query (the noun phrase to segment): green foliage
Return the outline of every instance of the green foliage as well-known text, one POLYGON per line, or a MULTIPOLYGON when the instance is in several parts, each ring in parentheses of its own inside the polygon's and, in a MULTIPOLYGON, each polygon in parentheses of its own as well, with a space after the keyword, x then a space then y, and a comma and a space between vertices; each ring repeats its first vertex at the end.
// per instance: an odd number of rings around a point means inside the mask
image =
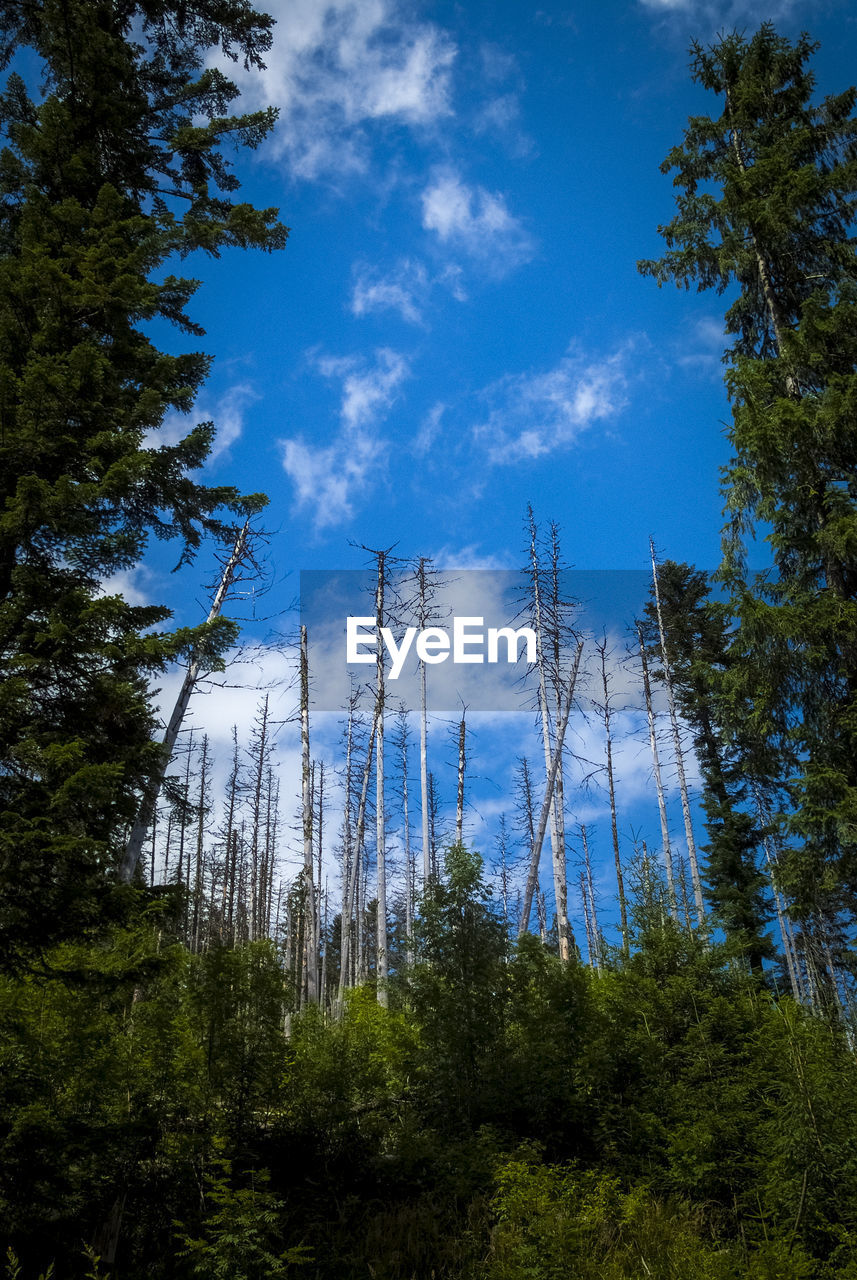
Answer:
POLYGON ((444 862, 444 878, 430 883, 421 902, 415 929, 416 962, 409 979, 409 999, 431 1066, 425 1085, 438 1115, 453 1125, 479 1123, 480 1096, 485 1075, 501 1033, 502 994, 506 979, 504 960, 507 945, 504 927, 490 903, 490 891, 483 882, 481 857, 459 844, 448 849, 444 862))
MULTIPOLYGON (((688 565, 667 560, 658 566, 658 590, 666 650, 675 697, 683 718, 692 730, 694 746, 703 781, 702 801, 706 816, 707 835, 705 877, 708 899, 716 921, 722 926, 738 954, 745 955, 754 969, 760 972, 763 960, 773 955, 773 946, 764 928, 771 915, 767 877, 759 866, 762 834, 748 780, 756 765, 753 741, 745 731, 746 716, 737 717, 735 704, 724 714, 724 686, 733 660, 730 651, 730 620, 726 606, 712 599, 706 575, 688 565)), ((644 637, 651 647, 655 678, 665 674, 657 667, 659 632, 654 597, 646 603, 644 637)))
POLYGON ((854 407, 857 397, 857 261, 852 227, 857 203, 857 126, 854 87, 816 104, 809 62, 816 47, 805 34, 790 43, 767 23, 751 38, 728 33, 709 49, 693 45, 693 79, 720 98, 721 116, 691 118, 683 141, 668 156, 663 169, 675 171, 677 216, 661 230, 668 246, 664 258, 639 264, 644 272, 686 287, 738 287, 738 296, 726 313, 726 330, 737 338, 728 356, 727 387, 733 404, 732 457, 723 474, 728 516, 722 576, 731 589, 734 626, 720 704, 726 724, 753 737, 755 779, 771 798, 788 839, 781 880, 802 920, 824 917, 828 924, 857 903, 857 851, 854 816, 857 805, 857 566, 854 407), (758 523, 766 527, 775 570, 753 581, 746 572, 743 541, 758 523))
POLYGON ((235 633, 231 623, 170 636, 152 631, 169 617, 165 608, 138 608, 100 590, 105 579, 138 563, 151 536, 181 539, 180 560, 190 559, 205 535, 231 540, 235 521, 264 504, 259 495, 243 496, 230 486, 208 487, 192 479, 210 451, 215 426, 202 422, 177 444, 157 444, 157 433, 169 411, 189 413, 210 362, 202 353, 170 355, 156 349, 149 335, 152 321, 165 321, 192 335, 202 333, 185 312, 199 282, 168 273, 171 259, 199 250, 214 255, 231 246, 277 249, 287 236, 272 210, 257 210, 228 198, 238 184, 220 150, 224 141, 255 147, 273 125, 273 112, 227 115, 238 90, 221 72, 204 66, 212 45, 257 66, 270 42, 271 21, 237 0, 114 4, 104 0, 12 0, 0 14, 0 64, 13 66, 0 99, 0 411, 0 663, 4 676, 0 698, 0 962, 11 966, 51 939, 74 938, 124 912, 128 903, 111 889, 111 875, 143 785, 159 759, 150 700, 150 678, 188 647, 200 647, 213 664, 235 633), (17 71, 18 64, 36 66, 43 90, 37 101, 17 71))
POLYGON ((250 1185, 236 1189, 230 1183, 232 1169, 229 1160, 220 1160, 205 1176, 205 1196, 206 1210, 201 1226, 201 1236, 191 1235, 177 1223, 178 1257, 187 1260, 188 1274, 210 1280, 281 1280, 298 1275, 297 1268, 312 1261, 306 1249, 299 1245, 283 1250, 277 1249, 281 1242, 282 1202, 267 1190, 269 1178, 265 1171, 250 1175, 250 1185))
POLYGON ((817 1274, 815 1261, 783 1241, 767 1242, 748 1252, 733 1244, 725 1244, 712 1238, 702 1210, 682 1201, 659 1201, 642 1186, 624 1191, 617 1177, 542 1164, 533 1150, 523 1150, 500 1167, 494 1208, 499 1221, 493 1232, 491 1254, 485 1273, 487 1280, 563 1280, 571 1274, 578 1280, 701 1280, 809 1280, 817 1274))

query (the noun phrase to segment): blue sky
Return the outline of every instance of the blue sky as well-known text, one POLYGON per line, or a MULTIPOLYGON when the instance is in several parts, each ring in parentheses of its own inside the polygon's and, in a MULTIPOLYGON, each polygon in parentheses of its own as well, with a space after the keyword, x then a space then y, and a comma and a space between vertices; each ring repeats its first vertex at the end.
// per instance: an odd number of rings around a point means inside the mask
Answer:
POLYGON ((278 205, 292 233, 287 249, 273 256, 234 253, 192 264, 204 281, 192 307, 216 363, 197 412, 216 418, 222 434, 210 475, 270 494, 269 525, 279 530, 277 562, 291 569, 357 565, 349 540, 467 564, 518 564, 525 504, 563 525, 566 556, 577 568, 643 568, 650 533, 665 554, 712 567, 718 560, 720 518, 718 468, 728 457, 723 434, 728 411, 721 385, 722 298, 662 289, 637 274, 636 260, 661 252, 656 226, 673 216, 671 180, 658 167, 690 113, 715 107, 687 75, 689 37, 707 38, 732 21, 750 30, 766 15, 792 35, 805 26, 824 43, 815 65, 823 92, 849 84, 856 27, 844 4, 725 5, 633 0, 527 8, 518 4, 404 5, 395 0, 301 0, 272 6, 279 24, 265 74, 239 77, 248 106, 272 101, 282 113, 274 136, 257 155, 238 159, 244 192, 258 203, 278 205))
MULTIPOLYGON (((215 419, 221 432, 207 476, 270 495, 271 556, 282 579, 268 607, 289 603, 301 569, 358 568, 366 562, 359 543, 462 568, 506 568, 523 563, 525 508, 531 502, 539 522, 559 521, 567 563, 584 570, 647 568, 650 534, 663 555, 713 569, 718 563, 721 519, 718 469, 729 457, 724 432, 729 412, 722 385, 723 298, 659 288, 637 273, 636 261, 662 252, 657 226, 673 217, 672 181, 658 167, 691 115, 720 110, 688 77, 688 44, 734 26, 752 32, 767 17, 791 37, 804 28, 823 43, 814 63, 820 93, 841 91, 854 78, 855 15, 844 1, 757 4, 714 0, 607 0, 603 3, 404 3, 400 0, 279 0, 270 7, 279 22, 264 74, 236 74, 248 109, 271 102, 281 110, 276 132, 257 154, 237 159, 244 194, 258 204, 279 206, 292 235, 284 252, 271 256, 235 252, 190 265, 203 282, 192 307, 215 363, 195 416, 215 419)), ((182 621, 195 621, 204 598, 205 560, 177 581, 155 559, 134 581, 144 595, 173 602, 182 621)), ((636 779, 623 830, 657 828, 644 749, 630 744, 623 765, 636 779)), ((504 808, 519 729, 509 729, 502 767, 489 734, 495 767, 483 786, 481 814, 504 808)), ((215 717, 224 726, 236 709, 227 699, 215 717)), ((489 838, 481 815, 475 833, 489 838)))

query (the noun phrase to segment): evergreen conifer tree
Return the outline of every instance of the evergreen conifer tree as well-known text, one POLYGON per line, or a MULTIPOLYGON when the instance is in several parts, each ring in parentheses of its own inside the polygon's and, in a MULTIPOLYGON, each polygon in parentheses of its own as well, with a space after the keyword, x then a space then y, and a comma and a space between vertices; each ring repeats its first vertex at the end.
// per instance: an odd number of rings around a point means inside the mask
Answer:
MULTIPOLYGON (((761 837, 747 791, 748 744, 723 732, 720 707, 729 661, 728 617, 722 604, 711 600, 706 574, 685 564, 665 560, 658 568, 661 613, 674 691, 684 721, 690 726, 703 783, 703 801, 708 839, 704 875, 706 895, 716 918, 730 939, 742 949, 753 968, 760 970, 763 958, 772 954, 771 942, 764 931, 770 912, 765 891, 766 877, 757 864, 761 837)), ((649 643, 654 651, 658 635, 655 605, 650 601, 645 608, 649 643)))
POLYGON ((731 33, 709 49, 693 45, 693 80, 720 97, 720 115, 691 118, 683 141, 670 152, 662 168, 676 171, 678 215, 661 230, 669 249, 662 259, 639 264, 644 273, 685 286, 740 290, 726 314, 726 331, 736 339, 727 354, 727 386, 733 407, 732 458, 723 473, 729 518, 722 575, 730 588, 735 625, 723 705, 735 725, 749 711, 748 729, 755 743, 754 771, 769 793, 779 790, 789 849, 782 871, 796 909, 803 916, 854 908, 857 901, 857 636, 857 259, 852 231, 857 198, 857 126, 854 88, 816 103, 809 61, 817 46, 805 35, 790 43, 766 23, 750 39, 731 33), (744 539, 759 524, 767 527, 774 568, 755 579, 746 571, 744 539))
POLYGON ((0 101, 0 612, 0 657, 4 678, 0 706, 0 922, 9 960, 15 949, 77 933, 103 914, 121 844, 158 751, 147 687, 151 674, 190 645, 214 658, 232 631, 225 621, 203 633, 143 634, 170 615, 162 607, 138 608, 100 590, 105 578, 138 562, 151 536, 180 539, 180 562, 191 558, 204 535, 233 539, 235 520, 264 503, 259 495, 243 497, 231 486, 207 487, 192 479, 213 443, 213 423, 197 424, 179 443, 157 445, 157 431, 169 411, 189 412, 210 363, 203 353, 168 355, 152 344, 147 323, 164 319, 188 334, 202 334, 185 310, 199 282, 168 273, 169 262, 197 250, 216 256, 226 246, 277 248, 286 240, 275 213, 231 200, 237 182, 220 150, 224 141, 255 147, 273 126, 273 111, 228 116, 237 89, 221 71, 204 65, 212 47, 257 66, 270 42, 272 21, 240 0, 9 0, 0 14, 0 66, 10 69, 0 101))

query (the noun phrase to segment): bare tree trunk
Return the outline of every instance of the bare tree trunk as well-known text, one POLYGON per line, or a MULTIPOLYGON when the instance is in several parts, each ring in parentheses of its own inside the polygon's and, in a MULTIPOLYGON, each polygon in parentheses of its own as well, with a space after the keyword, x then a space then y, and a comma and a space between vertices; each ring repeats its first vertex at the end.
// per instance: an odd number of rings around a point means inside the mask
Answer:
POLYGON ((686 929, 691 933, 693 928, 691 920, 690 906, 687 891, 687 879, 685 863, 683 857, 679 854, 678 865, 678 877, 682 907, 682 913, 684 917, 685 925, 686 929))
POLYGON ((272 908, 274 875, 277 859, 279 823, 279 805, 280 785, 278 779, 274 787, 272 773, 269 769, 269 784, 272 788, 273 798, 268 827, 268 843, 267 847, 268 873, 267 909, 266 913, 267 929, 269 936, 272 908))
MULTIPOLYGON (((538 700, 541 721, 546 778, 550 772, 552 752, 550 716, 546 677, 546 664, 544 652, 544 626, 541 591, 541 568, 539 563, 536 526, 532 507, 528 507, 530 568, 537 656, 538 700)), ((556 910, 560 957, 564 963, 569 963, 570 953, 567 908, 567 887, 564 844, 556 796, 552 790, 550 809, 550 828, 555 906, 556 910)), ((561 760, 555 778, 560 778, 561 760)))
POLYGON ((230 837, 229 891, 227 925, 227 937, 231 946, 235 946, 235 916, 236 878, 238 867, 238 832, 233 828, 230 837))
POLYGON ((429 825, 430 878, 437 878, 439 870, 437 856, 437 833, 438 803, 433 772, 429 771, 428 778, 428 803, 429 825))
POLYGON ((463 843, 464 784, 466 761, 466 708, 463 708, 462 715, 459 725, 458 742, 458 769, 457 792, 456 821, 456 833, 455 842, 459 845, 463 843))
POLYGON ((237 733, 237 725, 232 725, 233 751, 232 766, 228 783, 226 820, 225 825, 225 861, 223 891, 222 895, 220 937, 224 938, 224 930, 231 931, 234 884, 234 867, 231 856, 233 828, 239 781, 240 761, 237 733), (229 897, 229 913, 227 926, 227 901, 229 897))
POLYGON ((179 841, 177 882, 179 886, 184 886, 187 891, 185 897, 183 915, 183 927, 185 939, 187 941, 188 917, 189 870, 190 854, 188 852, 188 868, 187 881, 183 880, 184 870, 184 850, 187 827, 187 818, 189 806, 189 787, 191 768, 193 744, 193 730, 191 729, 188 740, 184 787, 182 800, 179 841))
POLYGON ((587 961, 589 968, 595 970, 595 947, 589 909, 587 888, 584 873, 580 871, 579 883, 584 916, 584 922, 587 945, 587 961))
MULTIPOLYGON (((202 671, 202 664, 196 656, 192 656, 162 742, 161 761, 145 784, 137 818, 132 828, 118 871, 118 879, 124 883, 130 882, 135 872, 145 837, 170 758, 193 691, 202 671)), ((206 621, 210 623, 218 617, 238 569, 248 553, 249 519, 243 525, 238 535, 232 552, 223 568, 220 582, 206 621)))
POLYGON ((197 834, 195 880, 193 892, 193 908, 191 938, 191 949, 197 953, 200 948, 200 911, 203 888, 204 830, 206 807, 206 792, 208 761, 208 737, 204 734, 203 739, 200 775, 199 797, 197 811, 197 834))
POLYGON ((316 983, 316 959, 314 933, 313 868, 313 811, 311 779, 309 717, 309 683, 307 630, 305 626, 300 627, 300 709, 302 760, 302 817, 303 839, 303 881, 305 898, 307 991, 309 1001, 315 1003, 317 998, 316 983))
MULTIPOLYGON (((323 999, 324 985, 321 979, 321 970, 323 970, 322 951, 322 941, 324 937, 324 928, 322 918, 322 896, 321 889, 323 869, 324 800, 325 796, 325 766, 323 760, 319 764, 319 779, 317 791, 318 796, 317 807, 317 851, 316 875, 317 893, 317 908, 315 920, 316 960, 320 970, 319 983, 319 999, 323 999)), ((323 951, 326 958, 326 944, 323 951)), ((325 914, 327 909, 325 896, 325 914)))
POLYGON ((606 638, 596 645, 600 658, 604 702, 601 708, 605 732, 606 748, 606 767, 611 818, 611 832, 619 902, 623 952, 627 958, 629 951, 629 935, 626 898, 620 852, 615 795, 615 785, 612 756, 611 711, 612 712, 607 669, 607 645, 606 638))
POLYGON ((328 1005, 327 992, 327 970, 328 958, 327 935, 328 891, 327 881, 325 881, 325 887, 323 895, 323 917, 320 923, 319 932, 320 936, 324 938, 324 945, 322 953, 319 984, 319 1000, 322 1007, 326 1009, 328 1005))
POLYGON ((500 863, 500 884, 501 898, 504 926, 504 933, 508 935, 509 921, 509 901, 508 838, 507 834, 505 814, 501 814, 497 840, 500 863))
POLYGON ((172 810, 169 810, 167 818, 167 828, 165 840, 164 857, 163 881, 164 885, 169 883, 169 865, 171 849, 173 814, 172 810))
POLYGON ((660 767, 648 665, 641 625, 637 622, 637 631, 642 669, 644 694, 648 723, 654 775, 659 811, 662 839, 662 845, 667 877, 669 905, 672 917, 678 923, 678 909, 675 891, 672 855, 665 796, 660 767))
POLYGON ((553 789, 573 700, 574 691, 583 645, 579 643, 568 684, 563 715, 558 731, 556 742, 546 784, 545 796, 537 830, 531 853, 530 864, 519 926, 519 936, 527 931, 534 893, 537 884, 539 863, 553 795, 553 789))
POLYGON ((650 546, 654 592, 662 665, 668 702, 678 776, 693 893, 698 924, 701 934, 705 934, 705 914, 698 860, 693 830, 674 693, 663 625, 654 541, 650 539, 650 546))
POLYGON ((586 883, 585 887, 588 894, 588 905, 594 945, 594 957, 596 970, 601 973, 602 964, 601 935, 597 915, 597 909, 592 874, 591 862, 586 827, 582 823, 580 828, 582 842, 586 883))
POLYGON ((547 946, 547 925, 545 896, 543 891, 539 887, 536 890, 536 900, 537 916, 540 940, 543 946, 547 946))
POLYGON ((260 849, 262 822, 262 797, 268 754, 268 728, 269 698, 266 693, 262 708, 261 720, 253 747, 256 757, 254 761, 255 773, 251 816, 252 820, 250 854, 250 937, 253 941, 259 936, 261 911, 260 860, 260 849))
MULTIPOLYGON (((551 617, 547 631, 547 638, 552 648, 551 677, 554 693, 556 721, 560 720, 562 713, 562 692, 561 669, 562 643, 564 631, 562 614, 568 603, 562 601, 560 588, 561 558, 559 540, 559 529, 555 522, 549 524, 550 538, 550 557, 551 589, 549 599, 551 617)), ((557 900, 557 920, 561 958, 564 950, 568 952, 568 959, 577 948, 568 915, 567 866, 563 762, 560 758, 555 785, 555 813, 559 837, 559 855, 554 873, 555 893, 557 900)))
POLYGON ((150 887, 154 887, 155 879, 156 847, 157 819, 157 807, 155 807, 152 814, 151 833, 152 831, 150 864, 150 887))
MULTIPOLYGON (((419 662, 420 686, 420 761, 421 815, 423 858, 423 888, 425 889, 432 877, 432 847, 429 830, 429 800, 427 754, 427 707, 426 684, 426 664, 421 658, 419 662)), ((421 630, 426 627, 429 613, 428 588, 426 574, 427 559, 420 558, 417 571, 418 587, 418 624, 421 630)))
POLYGON ((411 842, 409 807, 408 763, 408 720, 407 713, 403 706, 399 715, 399 729, 398 744, 401 755, 401 787, 404 855, 405 865, 405 896, 406 962, 409 967, 413 965, 413 942, 415 875, 411 842))
POLYGON ((376 990, 378 1002, 383 1008, 388 1006, 387 902, 386 881, 385 783, 384 770, 385 686, 383 647, 381 640, 381 629, 385 624, 386 553, 380 550, 377 554, 376 624, 378 636, 376 672, 376 862, 377 884, 376 943, 376 990))
MULTIPOLYGON (((793 998, 799 1002, 804 998, 791 926, 779 890, 776 873, 777 863, 776 851, 772 847, 769 837, 766 833, 763 837, 763 845, 769 878, 773 892, 777 917, 793 998)), ((758 788, 754 788, 757 812, 760 823, 765 827, 766 821, 758 788)))
POLYGON ((339 1002, 341 1007, 345 992, 350 982, 349 969, 351 945, 351 920, 355 918, 355 962, 358 958, 360 950, 359 905, 359 888, 365 828, 365 817, 376 729, 374 720, 367 749, 358 808, 353 856, 350 867, 347 871, 341 918, 341 952, 339 1002))

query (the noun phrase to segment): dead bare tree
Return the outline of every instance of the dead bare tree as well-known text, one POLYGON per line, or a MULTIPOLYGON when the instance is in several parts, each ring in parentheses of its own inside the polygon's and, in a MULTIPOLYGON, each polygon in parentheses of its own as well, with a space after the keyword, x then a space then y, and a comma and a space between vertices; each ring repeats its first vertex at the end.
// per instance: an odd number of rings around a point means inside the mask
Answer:
POLYGON ((605 765, 611 818, 611 830, 617 885, 623 950, 626 956, 629 954, 629 933, 626 897, 619 842, 613 762, 613 746, 612 725, 613 706, 611 694, 611 679, 608 670, 608 651, 606 636, 594 645, 599 655, 603 703, 593 699, 593 704, 601 719, 604 728, 606 761, 605 765))
POLYGON ((553 795, 554 784, 558 768, 574 696, 574 692, 583 646, 582 641, 578 646, 572 667, 564 700, 564 706, 562 718, 558 727, 556 741, 546 783, 545 796, 531 852, 529 869, 519 925, 519 936, 527 931, 534 893, 537 885, 539 863, 553 795))
MULTIPOLYGON (((193 692, 206 667, 206 657, 203 649, 198 648, 191 655, 185 675, 162 741, 159 763, 145 781, 137 818, 132 827, 118 870, 118 877, 121 883, 128 883, 133 879, 163 780, 170 759, 193 692)), ((214 595, 206 623, 209 629, 219 616, 241 567, 249 567, 254 574, 258 572, 253 544, 255 535, 251 532, 248 518, 240 529, 231 553, 222 564, 219 583, 214 595)))
POLYGON ((659 583, 654 541, 650 538, 650 547, 653 581, 653 591, 658 627, 660 653, 664 683, 667 695, 682 808, 690 872, 698 925, 701 933, 705 932, 705 915, 701 881, 693 829, 676 705, 662 617, 659 583))
POLYGON ((669 908, 673 919, 678 922, 678 908, 675 889, 672 853, 664 789, 662 779, 658 749, 655 719, 647 657, 641 624, 637 622, 636 626, 641 664, 645 704, 646 708, 655 783, 659 812, 663 853, 667 877, 669 908))
MULTIPOLYGON (((551 713, 547 687, 548 681, 548 664, 545 652, 546 619, 543 604, 543 570, 539 556, 538 532, 532 507, 528 506, 529 555, 528 576, 530 585, 532 617, 536 639, 536 662, 538 707, 541 724, 546 778, 550 773, 553 749, 551 726, 551 713)), ((567 912, 567 887, 564 839, 564 817, 560 808, 559 797, 561 793, 562 763, 560 759, 555 776, 550 803, 550 826, 554 893, 560 956, 565 964, 570 958, 569 926, 567 912)), ((557 698, 557 708, 561 707, 561 691, 557 698)), ((562 713, 557 709, 557 723, 562 713)), ((558 542, 554 547, 558 557, 558 542)))

